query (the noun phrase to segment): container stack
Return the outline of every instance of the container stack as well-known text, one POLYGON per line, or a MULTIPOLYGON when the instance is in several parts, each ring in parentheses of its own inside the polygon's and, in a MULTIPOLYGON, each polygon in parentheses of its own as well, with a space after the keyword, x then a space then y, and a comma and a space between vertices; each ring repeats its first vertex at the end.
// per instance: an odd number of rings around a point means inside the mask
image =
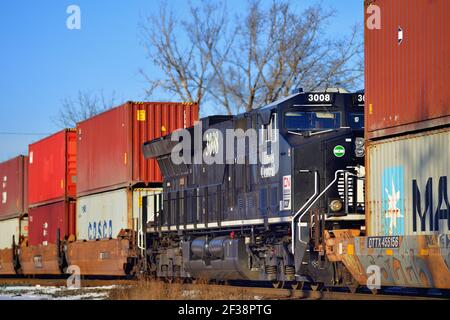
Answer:
POLYGON ((20 156, 0 164, 0 177, 1 181, 0 188, 0 250, 5 249, 11 249, 13 246, 13 236, 15 245, 18 245, 22 237, 24 240, 27 236, 27 220, 25 216, 28 212, 27 203, 26 187, 27 173, 27 156, 20 156))
POLYGON ((58 241, 57 233, 60 241, 75 236, 75 218, 76 176, 77 172, 76 159, 76 132, 72 129, 66 129, 32 144, 29 147, 28 182, 29 226, 29 245, 33 246, 54 244, 58 241))
POLYGON ((366 168, 366 235, 360 238, 360 230, 336 230, 329 252, 336 254, 359 284, 376 291, 377 287, 400 287, 449 289, 450 285, 449 258, 450 220, 449 184, 450 166, 450 41, 450 1, 446 0, 377 0, 366 3, 365 52, 366 95, 365 100, 366 168))
POLYGON ((19 156, 0 164, 0 177, 1 181, 0 188, 0 275, 5 274, 15 274, 14 259, 17 253, 16 246, 26 242, 28 236, 27 199, 27 190, 26 186, 28 169, 26 156, 19 156))
POLYGON ((366 68, 366 104, 367 170, 367 232, 369 236, 408 236, 448 234, 450 225, 450 211, 448 199, 450 162, 450 90, 449 86, 450 66, 450 0, 427 1, 423 0, 410 1, 406 0, 386 1, 375 1, 381 12, 381 28, 366 29, 365 36, 366 68))
MULTIPOLYGON (((198 107, 192 104, 180 103, 143 103, 129 102, 82 122, 77 125, 77 162, 78 168, 77 191, 77 207, 76 232, 77 240, 117 239, 118 235, 128 231, 137 231, 139 218, 142 212, 142 196, 160 193, 162 180, 161 172, 156 161, 143 159, 142 146, 145 142, 165 135, 177 129, 189 127, 198 119, 198 107)), ((150 213, 154 208, 149 208, 150 213)))
POLYGON ((144 142, 163 136, 177 129, 191 127, 198 118, 198 105, 182 103, 146 103, 129 102, 77 124, 77 197, 76 242, 69 243, 67 250, 67 258, 70 264, 78 266, 84 275, 128 275, 136 264, 139 244, 144 234, 142 218, 143 214, 143 197, 148 197, 152 200, 147 202, 147 222, 152 220, 161 195, 162 177, 156 161, 144 159, 142 148, 144 142))

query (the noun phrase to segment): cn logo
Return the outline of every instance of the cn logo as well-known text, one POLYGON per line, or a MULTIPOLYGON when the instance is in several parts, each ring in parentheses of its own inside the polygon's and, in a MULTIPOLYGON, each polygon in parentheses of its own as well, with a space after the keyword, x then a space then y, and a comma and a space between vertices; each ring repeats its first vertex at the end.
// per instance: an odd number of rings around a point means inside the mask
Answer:
POLYGON ((291 177, 289 176, 285 176, 283 179, 283 187, 286 188, 290 188, 291 186, 291 177))

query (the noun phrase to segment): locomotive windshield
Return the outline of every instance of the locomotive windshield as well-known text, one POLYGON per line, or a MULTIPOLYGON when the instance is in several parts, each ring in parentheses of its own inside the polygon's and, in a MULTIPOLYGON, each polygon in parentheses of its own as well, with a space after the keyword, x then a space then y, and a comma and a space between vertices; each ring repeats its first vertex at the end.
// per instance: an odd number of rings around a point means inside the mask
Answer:
POLYGON ((285 129, 293 131, 304 131, 327 130, 340 128, 341 124, 341 116, 340 112, 287 112, 285 115, 285 129))
POLYGON ((356 129, 356 130, 365 128, 364 127, 364 114, 362 113, 351 113, 349 116, 349 125, 351 129, 356 129))

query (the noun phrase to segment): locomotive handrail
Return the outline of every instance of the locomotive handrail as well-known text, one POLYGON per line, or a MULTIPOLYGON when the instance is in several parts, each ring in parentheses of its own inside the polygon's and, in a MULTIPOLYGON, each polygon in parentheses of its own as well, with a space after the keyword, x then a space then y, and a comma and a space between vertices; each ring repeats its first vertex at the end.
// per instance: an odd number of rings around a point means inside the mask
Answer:
POLYGON ((316 132, 312 132, 310 131, 304 136, 309 137, 322 134, 326 133, 330 133, 331 132, 336 131, 336 129, 327 129, 329 130, 324 130, 316 132))
MULTIPOLYGON (((292 219, 291 223, 291 227, 292 249, 292 254, 295 254, 295 238, 296 230, 295 223, 296 219, 298 216, 302 211, 310 202, 314 200, 314 199, 317 195, 319 191, 318 188, 318 170, 314 171, 315 177, 315 188, 314 193, 304 204, 297 212, 292 219)), ((300 173, 311 173, 311 171, 309 170, 300 170, 300 173)))
MULTIPOLYGON (((299 220, 301 223, 301 220, 304 216, 314 204, 319 199, 331 188, 331 186, 335 184, 338 179, 339 174, 341 174, 347 172, 347 170, 337 170, 335 173, 335 177, 333 181, 311 202, 310 202, 308 206, 308 202, 302 207, 296 215, 296 216, 301 213, 300 212, 302 209, 303 211, 300 216, 299 220)), ((307 243, 301 239, 299 234, 299 240, 303 243, 307 243)), ((293 249, 295 249, 294 241, 292 241, 293 243, 293 249)), ((292 233, 295 234, 295 233, 296 232, 292 233)))

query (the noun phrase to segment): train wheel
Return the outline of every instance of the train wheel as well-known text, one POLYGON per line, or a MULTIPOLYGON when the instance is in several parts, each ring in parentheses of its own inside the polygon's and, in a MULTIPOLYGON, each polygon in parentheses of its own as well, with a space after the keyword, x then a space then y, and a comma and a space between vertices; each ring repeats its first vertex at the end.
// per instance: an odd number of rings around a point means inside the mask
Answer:
POLYGON ((374 288, 375 289, 371 289, 371 293, 374 295, 377 295, 378 293, 378 289, 374 288))
POLYGON ((304 287, 304 282, 302 281, 298 281, 300 282, 294 282, 291 286, 293 290, 302 290, 304 287))
POLYGON ((285 283, 284 281, 272 281, 272 286, 276 289, 280 289, 284 287, 285 283))

